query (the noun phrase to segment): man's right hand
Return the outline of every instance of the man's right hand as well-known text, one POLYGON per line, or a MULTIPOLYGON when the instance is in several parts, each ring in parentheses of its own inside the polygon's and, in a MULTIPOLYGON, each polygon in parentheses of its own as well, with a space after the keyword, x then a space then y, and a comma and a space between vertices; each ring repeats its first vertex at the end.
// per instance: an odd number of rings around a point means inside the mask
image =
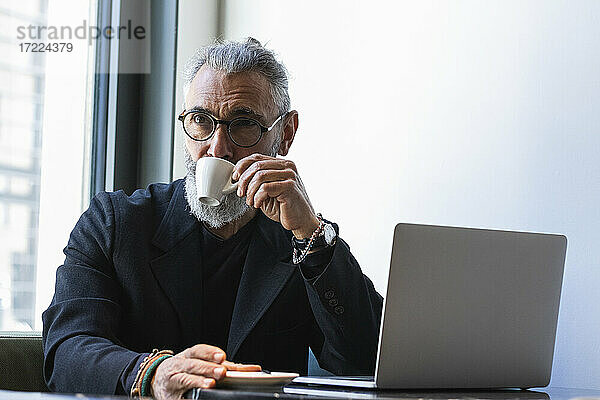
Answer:
POLYGON ((260 365, 238 364, 226 360, 225 352, 217 347, 203 344, 199 344, 189 348, 161 362, 156 371, 151 383, 152 397, 161 400, 171 400, 180 399, 185 392, 193 388, 210 388, 216 386, 216 381, 224 378, 227 370, 244 371, 262 371, 260 365))

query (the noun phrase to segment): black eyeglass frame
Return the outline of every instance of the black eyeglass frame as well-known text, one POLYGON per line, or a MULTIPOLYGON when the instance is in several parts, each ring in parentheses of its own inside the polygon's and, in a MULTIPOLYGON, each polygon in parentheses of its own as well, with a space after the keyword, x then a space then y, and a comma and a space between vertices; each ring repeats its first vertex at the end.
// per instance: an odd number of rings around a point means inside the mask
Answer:
POLYGON ((229 138, 236 146, 244 148, 252 147, 259 143, 265 133, 271 131, 274 127, 282 118, 288 114, 287 112, 282 114, 268 127, 263 126, 260 122, 255 119, 247 117, 238 117, 231 120, 219 120, 212 115, 206 112, 192 109, 193 110, 183 110, 181 114, 179 114, 178 118, 181 122, 184 131, 189 138, 195 141, 202 142, 209 140, 213 137, 219 124, 223 124, 227 126, 227 134, 229 138), (248 120, 257 124, 260 128, 261 132, 257 140, 252 145, 239 145, 233 138, 230 127, 232 123, 241 120, 248 120), (210 135, 205 139, 197 139, 191 136, 187 131, 185 127, 185 118, 190 114, 200 114, 209 118, 213 123, 213 129, 210 135))

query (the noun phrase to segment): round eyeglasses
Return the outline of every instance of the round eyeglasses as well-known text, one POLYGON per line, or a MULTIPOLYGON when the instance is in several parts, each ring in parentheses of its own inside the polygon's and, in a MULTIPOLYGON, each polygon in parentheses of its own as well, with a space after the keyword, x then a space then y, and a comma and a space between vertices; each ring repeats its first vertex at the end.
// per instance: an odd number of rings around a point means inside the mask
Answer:
POLYGON ((182 123, 184 132, 193 140, 198 141, 205 141, 211 139, 215 132, 218 124, 224 124, 228 127, 227 132, 230 139, 233 143, 240 147, 251 147, 257 144, 261 139, 263 134, 270 131, 287 113, 280 115, 269 128, 265 127, 254 119, 245 117, 239 117, 229 121, 225 120, 219 120, 210 114, 203 111, 192 110, 184 111, 177 117, 182 123))

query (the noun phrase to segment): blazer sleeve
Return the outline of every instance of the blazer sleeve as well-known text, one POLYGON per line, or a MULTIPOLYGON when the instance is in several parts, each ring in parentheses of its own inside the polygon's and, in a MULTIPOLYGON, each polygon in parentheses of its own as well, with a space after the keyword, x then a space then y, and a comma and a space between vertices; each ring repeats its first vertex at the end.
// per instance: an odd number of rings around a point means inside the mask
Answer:
POLYGON ((315 323, 311 337, 311 346, 320 366, 337 375, 374 375, 383 300, 375 288, 370 279, 363 274, 358 263, 351 253, 348 244, 338 237, 330 261, 316 279, 305 279, 305 284, 315 323))
POLYGON ((66 256, 64 264, 57 268, 55 294, 49 307, 43 314, 44 378, 51 391, 74 393, 117 394, 124 393, 129 389, 123 386, 127 378, 134 374, 144 355, 128 350, 120 344, 118 337, 122 308, 122 292, 116 278, 113 262, 114 253, 118 242, 113 205, 109 194, 101 193, 92 200, 89 208, 80 218, 72 232, 64 252, 66 256))

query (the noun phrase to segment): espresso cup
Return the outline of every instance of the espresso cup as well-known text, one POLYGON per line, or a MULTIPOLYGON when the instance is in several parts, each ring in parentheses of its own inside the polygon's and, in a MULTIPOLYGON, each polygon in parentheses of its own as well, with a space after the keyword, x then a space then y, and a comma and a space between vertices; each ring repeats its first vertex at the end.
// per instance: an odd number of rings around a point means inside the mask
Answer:
POLYGON ((205 205, 212 206, 218 206, 222 201, 224 196, 231 193, 237 189, 237 182, 232 183, 232 175, 235 165, 228 161, 220 158, 212 157, 201 157, 196 164, 196 177, 197 195, 200 202, 205 205))

